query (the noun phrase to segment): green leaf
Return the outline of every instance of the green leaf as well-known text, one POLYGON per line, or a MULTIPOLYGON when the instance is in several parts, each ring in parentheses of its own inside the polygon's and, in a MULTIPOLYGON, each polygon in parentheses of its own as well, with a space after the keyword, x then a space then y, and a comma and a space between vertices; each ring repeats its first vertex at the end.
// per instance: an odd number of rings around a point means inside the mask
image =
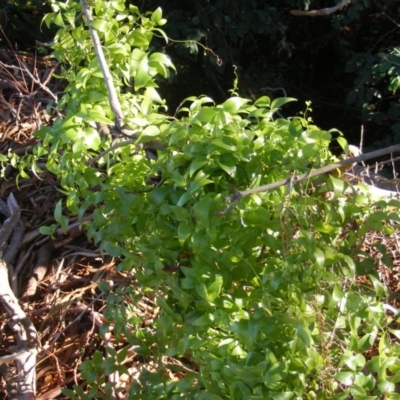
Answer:
POLYGON ((205 314, 203 315, 192 322, 192 325, 200 327, 210 326, 212 325, 214 320, 214 316, 211 314, 205 314))
POLYGON ((159 24, 159 23, 162 18, 162 10, 159 6, 152 14, 151 17, 151 21, 155 24, 159 24))
POLYGON ((87 92, 88 100, 88 102, 93 103, 102 102, 106 100, 107 100, 107 96, 103 93, 98 91, 92 90, 91 90, 87 92))
POLYGON ((359 351, 364 351, 364 352, 370 349, 374 344, 377 336, 376 333, 372 332, 373 333, 368 333, 361 337, 358 342, 358 347, 359 351))
POLYGON ((336 199, 340 197, 343 193, 345 189, 345 183, 343 180, 336 178, 331 175, 329 175, 329 177, 327 181, 327 186, 329 190, 333 192, 334 196, 333 195, 333 199, 336 199))
POLYGON ((205 165, 206 165, 208 161, 206 157, 204 156, 199 156, 192 160, 189 167, 189 174, 191 177, 194 173, 205 165))
POLYGON ((196 114, 195 119, 199 120, 201 122, 208 123, 212 122, 214 118, 218 115, 219 111, 216 109, 212 107, 204 107, 196 114))
POLYGON ((100 149, 101 139, 99 135, 98 130, 91 127, 88 127, 85 131, 83 138, 83 140, 85 144, 88 149, 91 149, 96 151, 100 149))
POLYGON ((178 206, 182 206, 186 204, 186 202, 190 200, 192 198, 192 194, 190 192, 187 192, 183 193, 179 200, 177 204, 178 206))
POLYGON ((52 15, 53 16, 52 20, 57 26, 61 27, 65 27, 65 26, 61 13, 57 13, 52 15))
POLYGON ((349 146, 347 140, 342 136, 338 136, 336 139, 336 140, 344 151, 346 155, 347 154, 349 153, 349 146))
POLYGON ((190 184, 189 189, 191 192, 195 192, 197 191, 205 185, 206 185, 213 182, 212 180, 208 179, 208 175, 206 175, 203 171, 199 171, 196 175, 194 179, 190 184))
POLYGON ((183 221, 179 223, 178 230, 178 238, 181 245, 183 245, 185 241, 189 238, 192 233, 194 229, 194 228, 193 224, 191 220, 186 220, 188 221, 183 221))
MULTIPOLYGON (((88 114, 87 114, 90 119, 90 121, 104 123, 108 125, 112 125, 113 123, 113 121, 106 116, 104 112, 104 111, 91 110, 88 114)), ((79 131, 76 132, 79 133, 79 131)))
POLYGON ((64 216, 62 212, 62 199, 60 199, 56 204, 54 215, 55 220, 60 224, 63 231, 65 234, 68 230, 68 224, 69 220, 68 217, 64 216))
POLYGON ((223 109, 231 114, 236 114, 243 106, 249 102, 249 100, 238 97, 232 97, 225 101, 222 105, 223 109))
POLYGON ((146 127, 142 132, 141 136, 144 137, 148 137, 153 138, 160 135, 160 131, 158 127, 153 125, 146 127))
POLYGON ((313 342, 309 329, 306 326, 299 324, 296 329, 296 332, 299 338, 304 342, 306 346, 310 346, 313 342))
POLYGON ((386 287, 373 275, 368 275, 369 278, 374 287, 376 295, 381 298, 386 296, 386 287))
POLYGON ((354 354, 349 354, 342 357, 343 362, 353 371, 360 370, 364 367, 366 362, 365 357, 361 354, 352 355, 354 354))
POLYGON ((211 283, 206 282, 208 283, 201 282, 196 285, 196 290, 199 295, 204 299, 210 302, 213 302, 218 296, 222 288, 223 282, 223 278, 219 275, 215 275, 211 283))
POLYGON ((172 205, 168 208, 172 211, 174 215, 176 220, 181 221, 190 221, 190 217, 189 213, 187 209, 182 207, 172 205))
POLYGON ((219 295, 221 291, 223 283, 224 282, 221 275, 215 275, 213 281, 209 284, 207 286, 208 301, 214 301, 219 295))
POLYGON ((141 106, 140 107, 140 111, 141 111, 143 115, 147 115, 151 112, 152 108, 152 102, 150 98, 145 97, 142 102, 141 106))
POLYGON ((266 96, 263 96, 259 98, 254 102, 254 106, 255 105, 259 107, 265 107, 269 108, 271 103, 271 102, 270 98, 266 96))
POLYGON ((49 226, 42 226, 39 228, 39 232, 44 235, 53 235, 57 228, 57 226, 55 225, 51 225, 49 226))
POLYGON ((388 217, 388 213, 383 211, 375 211, 368 216, 366 223, 368 226, 375 230, 380 231, 381 228, 383 224, 384 224, 388 217))
POLYGON ((107 282, 101 281, 98 284, 98 288, 101 292, 106 293, 110 290, 110 286, 107 282))
POLYGON ((354 378, 354 373, 350 372, 340 372, 336 374, 336 379, 342 384, 346 386, 350 386, 353 384, 354 378))
POLYGON ((297 101, 297 99, 288 97, 284 97, 282 98, 278 98, 272 101, 271 105, 271 109, 275 110, 276 109, 280 108, 285 104, 286 104, 290 102, 297 101))
POLYGON ((183 128, 181 129, 174 130, 172 134, 171 135, 169 143, 172 145, 182 140, 187 138, 188 134, 187 130, 183 128))
POLYGON ((105 33, 108 29, 108 23, 106 20, 102 19, 97 19, 92 22, 92 27, 96 29, 97 31, 105 33))
POLYGON ((242 219, 245 226, 258 226, 256 225, 266 226, 270 223, 273 217, 264 207, 260 207, 256 209, 254 209, 249 211, 244 214, 242 219))
POLYGON ((198 254, 200 254, 205 250, 209 243, 208 235, 205 232, 201 231, 203 232, 194 232, 193 237, 193 253, 198 254))
MULTIPOLYGON (((196 111, 200 109, 204 104, 210 103, 214 103, 214 101, 209 97, 204 96, 199 98, 193 97, 189 97, 184 100, 184 102, 188 101, 192 101, 192 103, 190 106, 190 110, 192 111, 196 111)), ((219 112, 215 110, 215 113, 219 112)))
POLYGON ((120 247, 108 241, 103 241, 100 246, 100 251, 101 251, 106 253, 112 257, 119 257, 122 255, 122 251, 120 247))
POLYGON ((229 176, 234 177, 236 173, 237 169, 237 161, 234 155, 226 154, 222 154, 216 161, 217 165, 226 172, 229 176))
POLYGON ((392 392, 396 391, 395 390, 395 385, 393 382, 382 380, 384 381, 378 381, 377 386, 377 387, 383 395, 384 394, 392 392))
POLYGON ((356 385, 363 388, 364 390, 369 391, 373 390, 375 387, 376 382, 374 377, 371 375, 365 375, 364 373, 360 372, 356 374, 354 382, 354 385, 356 385))
POLYGON ((160 53, 157 52, 150 55, 149 60, 151 62, 156 62, 160 64, 163 64, 169 67, 174 68, 172 63, 171 60, 168 55, 161 53, 160 53))
POLYGON ((274 365, 265 373, 264 378, 266 382, 267 387, 274 387, 274 383, 280 382, 286 379, 286 375, 284 367, 285 366, 280 363, 274 365))
POLYGON ((217 138, 211 141, 212 144, 216 146, 232 152, 236 151, 236 141, 231 138, 227 137, 219 137, 221 138, 217 138))
POLYGON ((339 302, 344 296, 344 292, 343 291, 339 285, 335 285, 333 291, 332 297, 335 302, 339 302))
POLYGON ((53 13, 47 13, 49 14, 45 14, 42 20, 41 25, 44 22, 47 28, 49 29, 52 21, 53 21, 53 13))
POLYGON ((369 397, 370 396, 366 396, 366 392, 362 387, 358 386, 353 386, 350 390, 351 394, 355 397, 353 398, 359 400, 363 399, 367 400, 369 397))
POLYGON ((148 39, 140 30, 136 29, 135 29, 128 35, 127 39, 128 43, 132 46, 140 48, 140 47, 147 48, 149 44, 149 40, 148 39))
POLYGON ((169 314, 173 315, 173 311, 171 308, 167 303, 166 298, 163 296, 158 296, 156 301, 158 306, 162 308, 163 310, 169 314))
POLYGON ((321 268, 324 266, 325 260, 325 256, 322 250, 318 248, 315 248, 313 254, 315 261, 317 266, 321 268))
POLYGON ((118 1, 111 1, 111 6, 116 10, 120 12, 122 12, 126 9, 125 8, 124 2, 118 1))
POLYGON ((213 200, 209 197, 204 197, 194 205, 193 208, 194 215, 198 222, 199 222, 204 226, 208 226, 210 217, 210 210, 213 203, 213 200))
POLYGON ((62 390, 61 388, 61 391, 63 395, 68 397, 69 398, 74 399, 75 397, 75 391, 70 389, 63 388, 62 390))

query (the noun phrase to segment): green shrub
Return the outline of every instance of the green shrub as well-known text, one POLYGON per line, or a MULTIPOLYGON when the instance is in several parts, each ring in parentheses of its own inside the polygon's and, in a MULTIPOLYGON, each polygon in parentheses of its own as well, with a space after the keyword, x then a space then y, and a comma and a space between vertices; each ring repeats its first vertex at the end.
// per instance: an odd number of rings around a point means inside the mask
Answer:
MULTIPOLYGON (((164 36, 159 26, 164 24, 160 10, 142 15, 136 6, 125 7, 125 2, 97 0, 90 3, 95 13, 94 26, 99 34, 120 99, 127 126, 135 132, 134 139, 99 134, 98 123, 112 124, 114 117, 108 102, 107 92, 86 25, 80 16, 80 4, 69 1, 53 3, 54 13, 44 17, 45 24, 56 23, 60 28, 56 37, 55 54, 65 65, 62 76, 70 82, 59 107, 65 112, 53 125, 38 132, 40 143, 35 150, 37 157, 47 157, 47 168, 59 178, 69 213, 81 216, 92 211, 93 219, 87 226, 87 235, 106 253, 121 260, 118 269, 131 272, 140 286, 120 288, 108 296, 103 334, 110 325, 116 338, 123 334, 137 354, 153 362, 157 369, 144 371, 129 389, 129 398, 169 399, 333 399, 400 398, 395 389, 400 377, 397 363, 400 347, 390 336, 399 337, 399 331, 392 328, 382 305, 386 289, 377 278, 372 259, 359 247, 370 228, 385 231, 398 224, 398 218, 388 212, 385 205, 379 204, 381 212, 361 189, 357 191, 341 180, 331 177, 320 182, 314 180, 248 196, 233 204, 228 200, 232 193, 281 180, 329 163, 333 158, 328 149, 333 133, 337 138, 338 132, 321 130, 304 117, 280 118, 276 112, 292 99, 262 97, 254 102, 234 95, 222 104, 216 104, 208 97, 192 97, 185 100, 174 118, 167 116, 165 103, 156 92, 158 76, 167 77, 173 66, 166 54, 151 51, 150 42, 155 34, 164 36), (153 296, 160 310, 151 326, 142 323, 135 312, 135 304, 144 295, 153 296), (164 361, 166 357, 178 359, 189 366, 181 379, 171 379, 175 368, 164 361), (368 275, 370 284, 362 287, 356 279, 357 274, 368 275), (148 157, 148 151, 157 143, 157 157, 148 157), (330 190, 334 199, 325 200, 321 193, 330 190), (374 357, 365 356, 373 347, 378 351, 374 357)), ((111 398, 112 386, 105 378, 114 371, 124 372, 124 353, 107 350, 112 359, 98 351, 80 367, 88 388, 77 387, 63 391, 72 398, 111 398)), ((60 203, 56 210, 56 219, 64 227, 69 223, 60 203)), ((100 289, 107 290, 107 284, 102 282, 100 289)), ((339 133, 339 142, 346 146, 339 133)))

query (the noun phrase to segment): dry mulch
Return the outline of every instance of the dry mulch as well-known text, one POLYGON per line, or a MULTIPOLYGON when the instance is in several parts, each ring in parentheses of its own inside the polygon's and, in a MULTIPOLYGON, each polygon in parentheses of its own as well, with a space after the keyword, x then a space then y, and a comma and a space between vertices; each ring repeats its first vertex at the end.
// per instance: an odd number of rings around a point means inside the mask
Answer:
MULTIPOLYGON (((96 286, 100 280, 119 285, 132 285, 132 276, 128 273, 115 272, 118 261, 100 254, 98 250, 77 227, 72 219, 68 233, 58 231, 53 239, 39 233, 39 227, 54 224, 53 212, 56 203, 63 195, 57 190, 57 179, 46 171, 38 177, 30 173, 29 179, 20 179, 17 184, 15 180, 17 173, 12 167, 4 171, 5 177, 0 179, 0 198, 5 199, 13 192, 22 211, 22 220, 26 229, 14 266, 20 268, 16 288, 26 313, 36 326, 42 348, 37 365, 37 381, 38 399, 62 399, 61 389, 82 383, 78 366, 86 359, 90 359, 95 350, 104 351, 104 346, 123 346, 128 344, 115 341, 111 330, 105 339, 99 338, 99 327, 104 320, 102 313, 106 300, 96 286)), ((41 126, 52 123, 58 114, 54 106, 63 89, 63 84, 52 77, 58 66, 54 59, 42 58, 0 49, 0 133, 1 139, 0 154, 7 155, 9 151, 22 155, 37 141, 32 134, 41 126)), ((376 264, 382 280, 387 286, 391 294, 391 305, 400 309, 400 235, 383 236, 373 232, 364 241, 365 250, 376 255, 376 264), (391 269, 382 263, 380 254, 375 246, 380 243, 386 246, 393 262, 391 269)), ((150 361, 143 362, 131 351, 125 365, 129 368, 129 376, 114 376, 122 386, 129 387, 129 383, 134 380, 141 368, 152 369, 150 361)), ((0 306, 0 356, 10 354, 10 349, 15 343, 12 330, 8 327, 8 316, 0 306)), ((158 311, 153 299, 144 296, 142 302, 137 307, 137 315, 151 322, 158 311)), ((0 378, 0 396, 6 393, 6 382, 0 378)))

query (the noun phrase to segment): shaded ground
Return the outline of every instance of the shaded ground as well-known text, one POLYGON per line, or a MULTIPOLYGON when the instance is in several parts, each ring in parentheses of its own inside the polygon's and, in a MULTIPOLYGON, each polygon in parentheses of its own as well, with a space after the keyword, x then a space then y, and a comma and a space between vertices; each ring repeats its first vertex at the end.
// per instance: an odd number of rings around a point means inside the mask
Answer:
MULTIPOLYGON (((63 195, 57 190, 57 179, 45 170, 43 161, 43 172, 38 176, 31 173, 29 177, 16 182, 17 170, 11 167, 3 168, 4 177, 0 182, 0 198, 5 199, 13 192, 22 211, 22 219, 26 230, 13 268, 18 272, 16 290, 26 313, 36 326, 42 348, 38 356, 37 373, 38 399, 62 399, 61 388, 83 383, 78 368, 84 359, 90 359, 96 349, 104 352, 104 345, 121 347, 129 344, 120 339, 117 343, 111 331, 104 340, 98 336, 99 328, 104 320, 102 312, 105 306, 104 295, 97 289, 97 282, 104 281, 117 286, 134 285, 131 274, 115 272, 116 260, 102 254, 90 243, 72 219, 68 232, 64 235, 59 229, 53 239, 39 233, 39 227, 54 224, 53 211, 56 203, 63 195)), ((42 125, 51 124, 57 115, 55 105, 62 91, 62 83, 51 77, 58 65, 50 59, 42 59, 0 50, 0 133, 1 137, 0 154, 7 155, 10 151, 19 154, 29 153, 29 148, 35 145, 36 141, 32 134, 42 125)), ((391 294, 390 305, 400 309, 400 234, 384 236, 371 232, 366 239, 363 250, 374 255, 381 280, 386 284, 391 294), (386 267, 377 248, 377 244, 385 244, 394 266, 390 269, 386 267)), ((110 377, 124 387, 129 387, 130 382, 135 379, 142 368, 152 369, 151 360, 140 359, 133 351, 129 351, 125 363, 130 375, 110 377)), ((12 353, 11 347, 16 343, 13 333, 8 326, 8 316, 0 305, 0 356, 12 353)), ((153 299, 144 296, 136 308, 136 314, 150 325, 158 310, 153 299)), ((165 363, 175 365, 178 372, 171 379, 180 377, 189 368, 178 361, 165 359, 165 363)), ((0 378, 0 398, 6 398, 6 382, 0 378)), ((359 284, 368 284, 366 280, 360 277, 359 284)))

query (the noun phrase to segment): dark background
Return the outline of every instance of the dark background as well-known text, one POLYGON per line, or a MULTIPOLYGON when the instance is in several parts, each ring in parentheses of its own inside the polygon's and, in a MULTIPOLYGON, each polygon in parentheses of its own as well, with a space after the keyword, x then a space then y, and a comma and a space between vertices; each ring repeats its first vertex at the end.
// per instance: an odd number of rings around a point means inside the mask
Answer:
MULTIPOLYGON (((306 110, 305 101, 312 101, 310 115, 316 124, 326 129, 335 128, 342 130, 350 143, 359 144, 361 127, 364 126, 364 148, 372 149, 400 143, 400 106, 396 80, 400 73, 400 28, 400 3, 395 0, 352 0, 351 5, 331 15, 315 18, 292 16, 289 11, 293 9, 319 9, 335 6, 338 0, 151 0, 135 3, 143 13, 161 7, 168 22, 163 28, 172 40, 196 40, 213 51, 205 50, 194 43, 166 43, 161 37, 154 40, 151 51, 163 51, 171 57, 179 73, 160 83, 160 93, 167 99, 171 115, 185 97, 203 94, 210 95, 217 103, 225 100, 233 86, 235 67, 239 77, 239 94, 254 99, 264 94, 273 97, 290 96, 299 100, 296 104, 283 110, 285 117, 306 110)), ((54 33, 40 24, 44 14, 51 11, 46 2, 21 0, 0 0, 1 46, 35 53, 47 51, 36 45, 36 41, 51 41, 54 33)))

